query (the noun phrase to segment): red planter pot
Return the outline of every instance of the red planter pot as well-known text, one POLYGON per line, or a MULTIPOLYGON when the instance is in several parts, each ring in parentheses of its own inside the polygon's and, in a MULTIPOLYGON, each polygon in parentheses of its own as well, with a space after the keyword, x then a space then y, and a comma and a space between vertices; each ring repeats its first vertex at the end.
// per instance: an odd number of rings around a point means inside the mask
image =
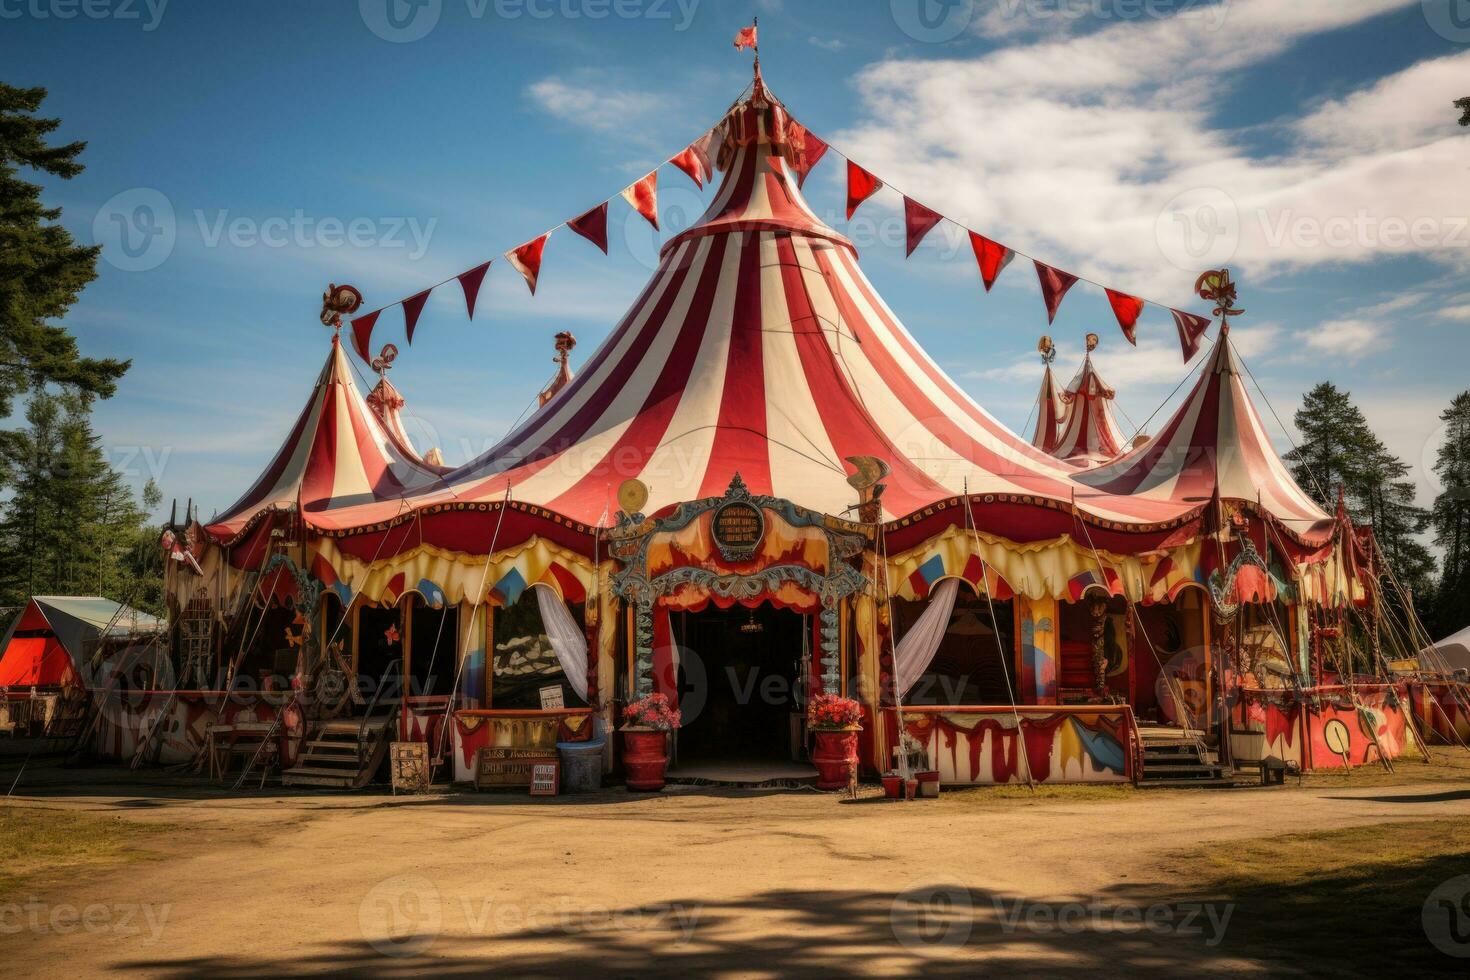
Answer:
POLYGON ((625 730, 621 732, 623 739, 623 762, 626 773, 626 785, 631 791, 659 791, 665 786, 664 774, 667 761, 667 733, 660 731, 635 731, 625 730))
POLYGON ((815 743, 812 760, 818 771, 817 789, 834 790, 847 787, 852 765, 856 764, 859 728, 836 730, 814 729, 815 743))

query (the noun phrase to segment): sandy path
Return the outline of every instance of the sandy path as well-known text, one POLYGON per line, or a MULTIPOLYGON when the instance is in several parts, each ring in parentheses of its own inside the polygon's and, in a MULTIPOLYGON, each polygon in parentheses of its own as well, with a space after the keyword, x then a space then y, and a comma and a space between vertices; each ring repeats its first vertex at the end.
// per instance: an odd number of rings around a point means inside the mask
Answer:
POLYGON ((1179 926, 1188 910, 1173 906, 1158 913, 1159 932, 1124 923, 1063 932, 1050 923, 1059 903, 1076 900, 1142 909, 1160 896, 1191 894, 1170 872, 1169 854, 1210 843, 1383 821, 1467 814, 1467 802, 1454 786, 1428 784, 1388 788, 1138 792, 1114 800, 990 801, 953 797, 915 805, 848 802, 816 794, 713 793, 695 789, 639 798, 619 790, 557 804, 510 796, 403 798, 358 795, 207 799, 125 796, 37 796, 32 803, 170 822, 180 829, 155 845, 168 856, 29 891, 6 902, 41 901, 41 908, 103 906, 92 927, 2 929, 0 962, 16 955, 31 976, 77 976, 118 969, 165 975, 484 973, 645 975, 661 970, 737 976, 850 973, 972 974, 981 964, 1014 972, 1148 974, 1280 968, 1210 939, 1218 930, 1202 912, 1181 931, 1163 931, 1163 917, 1179 926), (1017 908, 1016 898, 1047 905, 1017 908))

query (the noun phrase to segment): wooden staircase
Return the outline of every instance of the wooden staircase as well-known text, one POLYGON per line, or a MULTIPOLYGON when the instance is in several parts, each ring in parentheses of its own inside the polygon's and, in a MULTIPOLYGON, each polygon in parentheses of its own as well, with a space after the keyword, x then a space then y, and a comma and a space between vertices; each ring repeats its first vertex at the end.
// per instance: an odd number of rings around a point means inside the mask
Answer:
POLYGON ((1217 756, 1203 741, 1203 733, 1192 729, 1145 726, 1138 729, 1142 763, 1139 785, 1144 786, 1196 786, 1219 787, 1234 786, 1234 780, 1219 762, 1217 756))
POLYGON ((365 788, 385 760, 389 744, 396 736, 398 715, 402 704, 402 680, 398 661, 394 661, 383 674, 362 717, 309 723, 296 766, 282 773, 282 784, 286 786, 311 786, 353 790, 365 788))
POLYGON ((288 786, 311 786, 354 790, 364 788, 372 779, 383 761, 396 724, 396 718, 390 714, 358 719, 347 719, 319 722, 309 727, 296 765, 282 774, 282 784, 288 786))

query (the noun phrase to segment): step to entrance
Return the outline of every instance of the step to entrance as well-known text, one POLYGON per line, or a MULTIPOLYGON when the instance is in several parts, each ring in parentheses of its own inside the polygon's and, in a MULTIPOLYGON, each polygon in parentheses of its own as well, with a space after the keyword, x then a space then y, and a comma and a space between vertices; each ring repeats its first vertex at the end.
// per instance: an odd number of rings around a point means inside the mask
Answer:
POLYGON ((724 787, 731 788, 799 788, 815 785, 818 773, 813 766, 797 763, 735 762, 713 762, 681 765, 665 772, 665 779, 668 784, 724 787))

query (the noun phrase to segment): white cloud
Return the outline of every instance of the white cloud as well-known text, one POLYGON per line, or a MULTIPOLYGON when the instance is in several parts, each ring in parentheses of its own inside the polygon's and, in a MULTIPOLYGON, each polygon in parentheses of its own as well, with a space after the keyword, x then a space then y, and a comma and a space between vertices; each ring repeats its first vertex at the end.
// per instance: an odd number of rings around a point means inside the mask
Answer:
POLYGON ((814 36, 808 37, 808 42, 812 45, 822 49, 835 52, 843 50, 846 46, 845 42, 836 38, 824 39, 814 36))
POLYGON ((661 105, 660 97, 652 93, 612 86, 604 80, 582 75, 573 79, 551 76, 529 85, 528 93, 533 100, 552 115, 577 125, 605 132, 625 131, 631 122, 652 115, 661 105))
POLYGON ((1437 315, 1441 319, 1463 322, 1470 322, 1470 304, 1462 304, 1453 306, 1440 310, 1437 315))
POLYGON ((1313 329, 1303 332, 1301 336, 1307 348, 1320 353, 1337 355, 1352 360, 1379 346, 1383 340, 1383 328, 1365 320, 1357 319, 1344 319, 1325 322, 1313 329))
POLYGON ((1253 154, 1234 132, 1216 127, 1211 116, 1231 82, 1229 73, 1279 55, 1300 39, 1412 5, 1412 0, 1236 0, 1220 30, 1199 11, 1147 22, 1119 22, 1080 36, 1048 36, 965 60, 883 60, 856 79, 870 119, 833 141, 867 168, 956 220, 1077 273, 1176 305, 1184 300, 1199 269, 1228 263, 1255 282, 1307 265, 1361 261, 1386 251, 1420 253, 1454 266, 1467 262, 1470 228, 1450 212, 1462 198, 1466 143, 1443 96, 1449 78, 1470 76, 1470 50, 1415 66, 1279 127, 1288 150, 1270 159, 1253 154), (1414 105, 1402 121, 1373 139, 1364 133, 1398 103, 1414 105), (1421 105, 1442 106, 1443 120, 1437 130, 1421 105))

